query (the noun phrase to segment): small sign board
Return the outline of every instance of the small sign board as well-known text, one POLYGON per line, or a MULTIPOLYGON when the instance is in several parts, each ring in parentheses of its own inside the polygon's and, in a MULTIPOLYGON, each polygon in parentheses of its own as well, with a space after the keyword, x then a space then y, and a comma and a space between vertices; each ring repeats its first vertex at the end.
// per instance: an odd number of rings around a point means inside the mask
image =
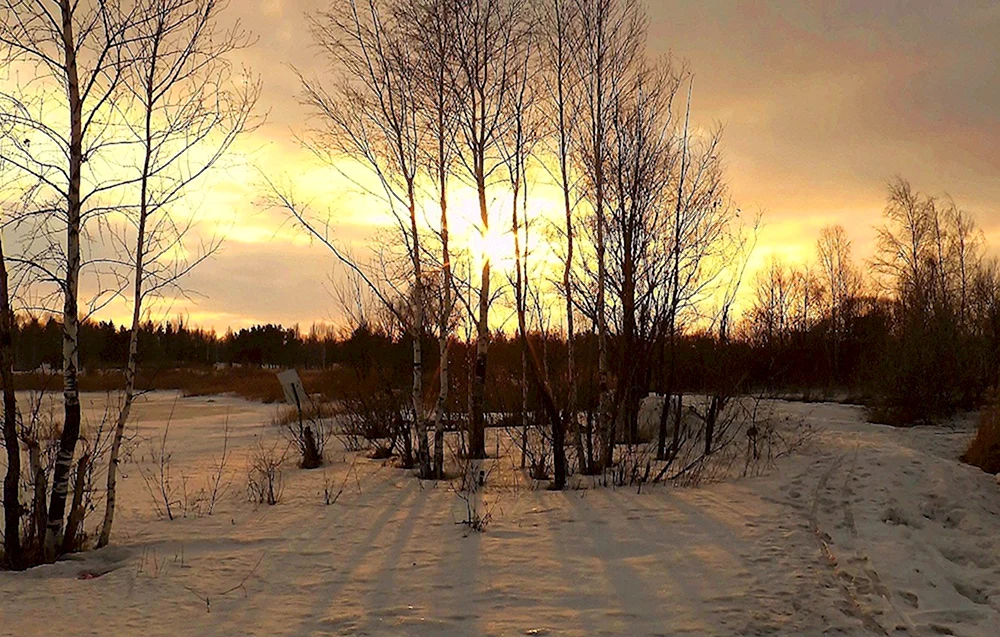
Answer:
POLYGON ((301 402, 305 399, 306 395, 303 385, 300 378, 295 369, 289 369, 277 374, 278 379, 281 383, 284 394, 285 400, 289 404, 297 407, 301 407, 301 402))

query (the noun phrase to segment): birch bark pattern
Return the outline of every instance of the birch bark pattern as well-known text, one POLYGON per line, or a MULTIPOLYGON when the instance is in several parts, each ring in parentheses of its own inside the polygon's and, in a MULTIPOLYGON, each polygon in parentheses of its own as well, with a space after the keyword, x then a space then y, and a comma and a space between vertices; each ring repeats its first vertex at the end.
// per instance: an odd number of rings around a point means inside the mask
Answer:
POLYGON ((439 322, 439 390, 435 420, 434 451, 434 474, 437 479, 444 479, 444 428, 448 405, 450 380, 449 373, 449 346, 452 309, 452 278, 447 195, 449 146, 451 142, 446 116, 449 100, 449 85, 448 68, 453 42, 453 34, 447 25, 451 17, 448 3, 442 3, 435 6, 431 44, 434 65, 432 106, 437 145, 437 154, 435 158, 439 191, 442 261, 442 295, 439 322))
POLYGON ((66 266, 63 315, 63 371, 64 421, 54 468, 44 547, 46 560, 54 560, 62 539, 69 478, 76 446, 79 437, 81 420, 78 381, 79 366, 78 309, 79 278, 81 261, 80 250, 82 143, 82 102, 79 83, 73 24, 73 15, 76 5, 69 0, 61 0, 63 60, 66 72, 70 117, 69 178, 67 195, 66 266))
MULTIPOLYGON (((147 109, 145 121, 145 140, 146 144, 140 190, 140 214, 137 232, 133 289, 133 311, 127 360, 125 370, 125 387, 122 406, 117 417, 111 448, 107 476, 105 512, 97 545, 100 549, 109 544, 116 504, 116 490, 117 470, 120 462, 121 444, 134 399, 139 334, 143 293, 142 285, 145 248, 146 225, 148 218, 148 188, 152 143, 152 109, 147 109)), ((147 97, 152 98, 147 91, 147 97)))
MULTIPOLYGON (((449 350, 450 322, 452 305, 451 296, 452 279, 450 257, 447 206, 446 171, 442 161, 439 170, 442 254, 442 304, 439 323, 439 360, 440 383, 435 420, 434 453, 434 476, 439 479, 444 479, 444 422, 447 415, 447 406, 449 394, 449 350)), ((444 136, 439 136, 439 151, 443 157, 444 136)), ((439 111, 439 124, 443 131, 443 111, 439 111)))
POLYGON ((412 250, 411 255, 414 274, 414 314, 412 331, 413 345, 413 378, 412 397, 414 418, 418 439, 418 464, 420 477, 426 479, 431 477, 430 456, 425 416, 423 408, 423 391, 422 378, 423 374, 422 337, 424 330, 424 307, 422 273, 420 254, 420 244, 417 219, 414 185, 412 179, 408 183, 408 199, 411 229, 412 250))

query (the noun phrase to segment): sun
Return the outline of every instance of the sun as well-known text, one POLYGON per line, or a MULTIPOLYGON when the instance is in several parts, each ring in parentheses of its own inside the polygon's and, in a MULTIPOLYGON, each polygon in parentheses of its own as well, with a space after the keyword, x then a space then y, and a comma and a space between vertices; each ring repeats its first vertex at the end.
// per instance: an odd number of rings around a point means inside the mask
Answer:
MULTIPOLYGON (((489 195, 489 227, 484 231, 477 191, 473 188, 464 185, 449 193, 449 233, 453 249, 466 251, 472 271, 480 271, 485 263, 489 263, 491 270, 502 278, 516 270, 516 254, 512 218, 513 194, 494 185, 489 195)), ((542 272, 559 265, 559 257, 553 252, 547 232, 554 220, 558 220, 559 202, 554 193, 538 187, 529 197, 528 204, 530 227, 526 240, 523 225, 519 231, 520 249, 528 253, 532 275, 543 276, 542 272)), ((520 223, 524 222, 524 201, 519 201, 520 223)), ((429 202, 432 209, 437 202, 429 202)))
POLYGON ((473 235, 469 237, 470 247, 480 266, 487 261, 494 270, 513 270, 515 262, 515 254, 513 236, 509 229, 505 230, 494 224, 484 234, 481 228, 473 228, 473 235))
POLYGON ((510 226, 511 222, 509 214, 505 215, 501 212, 510 209, 499 202, 489 209, 489 228, 484 231, 477 195, 474 190, 464 188, 452 196, 451 209, 456 213, 449 219, 451 236, 455 245, 467 247, 474 266, 478 271, 487 262, 493 270, 514 270, 514 241, 510 226))

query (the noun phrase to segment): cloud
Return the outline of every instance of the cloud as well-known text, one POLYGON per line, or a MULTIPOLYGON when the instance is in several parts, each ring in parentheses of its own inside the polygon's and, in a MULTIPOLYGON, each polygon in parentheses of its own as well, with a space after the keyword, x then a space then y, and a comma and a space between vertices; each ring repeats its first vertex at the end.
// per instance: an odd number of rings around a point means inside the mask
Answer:
MULTIPOLYGON (((938 1, 934 0, 856 0, 804 2, 797 0, 724 0, 681 2, 649 1, 649 53, 688 59, 695 73, 694 118, 698 126, 725 125, 724 151, 734 196, 744 210, 765 209, 767 216, 758 251, 779 251, 790 260, 811 258, 819 228, 833 222, 845 225, 861 258, 870 254, 885 197, 884 183, 900 173, 925 192, 948 192, 977 215, 990 236, 1000 236, 1000 81, 1000 6, 993 0, 938 1)), ((235 219, 225 251, 195 272, 189 283, 205 297, 187 308, 191 317, 222 327, 254 321, 306 322, 336 318, 335 304, 324 290, 334 263, 329 254, 291 230, 284 216, 258 209, 257 169, 276 177, 284 176, 319 209, 335 209, 341 214, 340 237, 361 249, 372 234, 365 224, 382 217, 377 203, 365 202, 345 179, 299 148, 294 138, 307 132, 310 114, 298 101, 298 81, 290 66, 322 76, 326 64, 311 45, 306 14, 327 8, 327 0, 269 0, 231 4, 231 13, 259 35, 260 41, 239 60, 264 77, 263 109, 269 110, 269 122, 241 145, 246 162, 206 185, 207 216, 235 219)))
POLYGON ((797 214, 805 208, 818 211, 844 210, 846 201, 859 208, 854 219, 841 219, 849 229, 865 223, 882 209, 882 183, 898 172, 907 176, 926 191, 948 191, 979 213, 985 225, 997 224, 1000 180, 988 178, 1000 171, 1000 118, 1000 84, 996 81, 1000 50, 993 43, 1000 41, 1000 10, 994 2, 858 2, 759 2, 649 3, 652 47, 689 59, 696 74, 696 116, 724 121, 731 176, 737 198, 752 200, 780 216, 797 214))

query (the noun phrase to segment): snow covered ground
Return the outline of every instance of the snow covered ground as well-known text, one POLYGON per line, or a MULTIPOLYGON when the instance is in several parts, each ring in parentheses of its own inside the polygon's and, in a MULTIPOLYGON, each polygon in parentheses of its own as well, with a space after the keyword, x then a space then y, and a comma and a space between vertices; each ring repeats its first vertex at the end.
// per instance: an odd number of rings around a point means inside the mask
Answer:
MULTIPOLYGON (((449 483, 420 482, 386 464, 334 450, 329 468, 307 472, 288 466, 282 502, 275 507, 250 505, 244 498, 247 452, 259 441, 277 437, 269 423, 276 408, 225 397, 182 399, 163 393, 146 396, 138 408, 141 435, 154 437, 174 410, 168 441, 173 480, 195 491, 203 486, 222 449, 224 421, 231 423, 233 486, 210 516, 159 520, 134 462, 125 465, 116 535, 110 548, 23 573, 0 573, 0 635, 472 635, 823 635, 827 634, 1000 635, 1000 488, 993 478, 954 460, 971 435, 971 420, 959 421, 953 429, 922 428, 899 430, 865 424, 857 407, 829 404, 775 403, 778 414, 809 421, 818 431, 810 446, 784 460, 767 476, 693 488, 583 489, 556 493, 535 489, 525 477, 484 491, 494 517, 484 534, 461 525, 466 506, 449 483), (344 490, 333 505, 325 505, 324 489, 344 490)), ((100 412, 102 396, 88 397, 91 419, 100 412)), ((135 460, 148 462, 148 444, 137 450, 135 460)))

